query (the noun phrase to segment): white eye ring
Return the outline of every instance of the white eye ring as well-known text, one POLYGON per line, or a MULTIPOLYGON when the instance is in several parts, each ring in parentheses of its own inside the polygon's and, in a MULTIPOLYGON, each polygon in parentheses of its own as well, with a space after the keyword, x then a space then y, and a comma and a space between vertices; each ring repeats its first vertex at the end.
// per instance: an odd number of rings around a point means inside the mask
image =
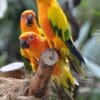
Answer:
POLYGON ((22 13, 21 18, 24 18, 26 16, 23 14, 22 13))
POLYGON ((35 37, 32 35, 29 36, 29 41, 32 41, 35 37))

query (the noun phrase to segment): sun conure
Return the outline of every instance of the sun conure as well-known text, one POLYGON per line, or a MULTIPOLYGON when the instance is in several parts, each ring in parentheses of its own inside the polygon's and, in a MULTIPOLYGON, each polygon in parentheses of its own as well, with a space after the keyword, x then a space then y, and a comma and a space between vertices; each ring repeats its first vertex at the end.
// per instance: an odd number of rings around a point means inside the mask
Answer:
MULTIPOLYGON (((37 24, 35 12, 31 10, 24 10, 26 11, 22 12, 20 20, 20 26, 22 35, 25 31, 26 32, 30 31, 37 32, 35 33, 42 35, 40 36, 44 36, 44 34, 41 28, 39 28, 38 24, 37 24)), ((29 60, 30 56, 31 56, 30 52, 26 49, 22 49, 21 47, 21 53, 23 56, 24 57, 29 60)), ((36 68, 37 64, 35 63, 35 59, 33 58, 30 60, 32 61, 31 66, 32 64, 32 69, 35 73, 35 71, 37 67, 36 68)))
POLYGON ((69 61, 73 73, 78 75, 82 78, 84 78, 84 74, 81 67, 80 67, 84 61, 83 57, 81 55, 75 47, 73 43, 72 37, 68 21, 63 11, 58 3, 58 1, 56 0, 36 0, 38 11, 38 13, 39 23, 45 34, 47 39, 48 39, 48 42, 51 48, 52 47, 58 49, 58 50, 64 58, 65 60, 69 61))
MULTIPOLYGON (((69 63, 65 62, 62 56, 58 53, 59 57, 58 61, 54 68, 52 75, 52 79, 56 85, 63 89, 67 96, 69 93, 70 95, 69 94, 70 98, 73 98, 73 92, 76 85, 77 87, 78 83, 74 77, 73 76, 71 72, 70 73, 69 63)), ((43 37, 35 32, 24 32, 26 33, 22 33, 19 38, 20 40, 20 44, 23 49, 26 49, 30 51, 32 58, 33 56, 36 60, 36 62, 37 64, 41 55, 46 49, 50 48, 46 38, 44 37, 43 37)), ((31 58, 30 59, 31 61, 31 58)))
POLYGON ((26 11, 22 12, 21 16, 20 21, 21 32, 25 32, 32 31, 36 32, 42 36, 44 36, 44 32, 42 30, 38 25, 36 20, 36 16, 34 11, 32 10, 24 10, 26 11))

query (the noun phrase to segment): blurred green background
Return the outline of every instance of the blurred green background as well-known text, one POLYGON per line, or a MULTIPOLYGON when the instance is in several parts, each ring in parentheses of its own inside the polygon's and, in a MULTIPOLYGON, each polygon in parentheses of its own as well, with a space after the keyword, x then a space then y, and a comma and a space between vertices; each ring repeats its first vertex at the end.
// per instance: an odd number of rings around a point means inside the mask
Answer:
MULTIPOLYGON (((83 56, 87 58, 86 62, 86 66, 85 68, 86 72, 89 77, 88 83, 90 84, 88 86, 84 88, 82 87, 79 91, 80 93, 79 100, 100 100, 100 0, 58 0, 64 10, 66 14, 68 13, 66 7, 67 3, 69 6, 69 10, 74 18, 75 21, 76 19, 79 26, 79 36, 75 42, 75 44, 79 50, 80 50, 83 55, 83 56), (81 2, 76 6, 75 3, 77 3, 79 1, 81 2)), ((22 58, 20 54, 19 44, 19 40, 18 38, 21 32, 20 31, 20 25, 19 20, 20 22, 20 16, 22 12, 26 9, 34 9, 36 12, 37 14, 37 10, 35 0, 0 0, 1 5, 0 8, 1 9, 0 12, 0 67, 2 67, 2 66, 15 61, 22 61, 22 58)), ((75 28, 74 26, 71 27, 75 28)))

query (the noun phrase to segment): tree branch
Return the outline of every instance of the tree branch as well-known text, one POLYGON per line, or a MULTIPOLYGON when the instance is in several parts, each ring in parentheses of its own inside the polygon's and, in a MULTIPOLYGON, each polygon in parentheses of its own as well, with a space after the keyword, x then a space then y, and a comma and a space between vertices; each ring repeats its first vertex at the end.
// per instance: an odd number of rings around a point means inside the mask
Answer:
POLYGON ((53 71, 55 65, 58 60, 58 56, 57 52, 53 49, 47 49, 41 56, 39 62, 39 66, 36 73, 35 74, 30 83, 29 91, 29 95, 32 96, 38 97, 39 98, 43 97, 46 91, 49 81, 50 78, 53 71))

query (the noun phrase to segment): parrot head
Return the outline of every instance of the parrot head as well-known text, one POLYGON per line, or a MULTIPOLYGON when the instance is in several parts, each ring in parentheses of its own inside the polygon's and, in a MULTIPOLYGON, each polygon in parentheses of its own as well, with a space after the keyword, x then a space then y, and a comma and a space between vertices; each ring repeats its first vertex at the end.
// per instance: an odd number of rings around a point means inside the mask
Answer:
POLYGON ((25 32, 21 34, 19 38, 20 42, 20 47, 25 50, 25 49, 30 51, 31 55, 31 56, 35 56, 37 59, 45 49, 49 48, 48 42, 47 42, 46 38, 45 38, 38 34, 34 32, 25 32))
POLYGON ((32 46, 36 47, 34 46, 38 45, 39 37, 38 35, 37 37, 37 33, 33 32, 23 32, 25 33, 21 34, 19 38, 20 42, 20 46, 25 49, 27 49, 31 47, 32 46))
POLYGON ((32 10, 26 10, 21 14, 20 23, 20 24, 22 32, 31 31, 35 29, 37 27, 35 27, 37 23, 36 22, 36 16, 34 11, 32 10))

